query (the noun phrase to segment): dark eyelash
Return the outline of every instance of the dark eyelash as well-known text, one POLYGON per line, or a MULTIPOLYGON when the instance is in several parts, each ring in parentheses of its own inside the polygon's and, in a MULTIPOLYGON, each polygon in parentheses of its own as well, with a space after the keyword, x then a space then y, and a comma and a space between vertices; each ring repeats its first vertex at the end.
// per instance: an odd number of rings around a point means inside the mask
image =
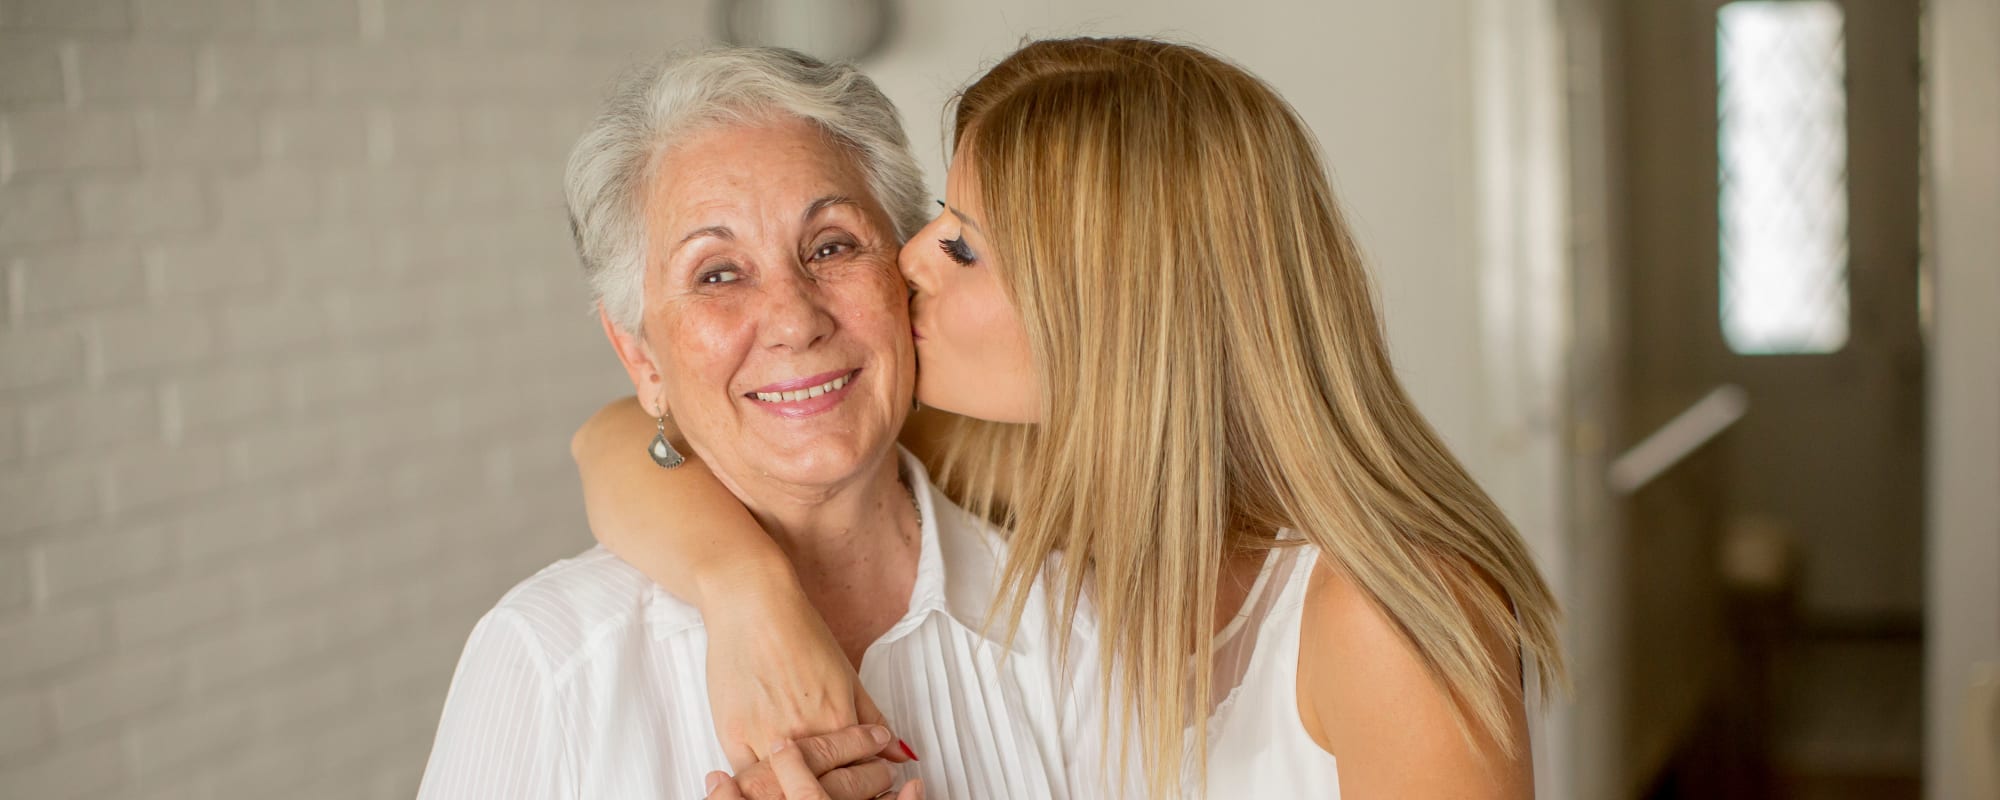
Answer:
POLYGON ((954 239, 940 239, 939 244, 942 251, 949 259, 961 265, 970 265, 977 259, 966 244, 962 236, 954 239))

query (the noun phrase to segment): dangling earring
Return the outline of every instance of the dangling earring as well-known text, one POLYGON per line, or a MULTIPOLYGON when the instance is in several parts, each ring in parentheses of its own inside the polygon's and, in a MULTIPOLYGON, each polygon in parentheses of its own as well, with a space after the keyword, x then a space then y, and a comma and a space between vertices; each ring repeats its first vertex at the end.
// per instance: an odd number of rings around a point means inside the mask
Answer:
POLYGON ((667 416, 664 412, 656 418, 657 428, 656 436, 648 446, 648 454, 657 465, 664 469, 671 469, 681 466, 685 461, 684 457, 675 449, 665 436, 665 420, 667 416))

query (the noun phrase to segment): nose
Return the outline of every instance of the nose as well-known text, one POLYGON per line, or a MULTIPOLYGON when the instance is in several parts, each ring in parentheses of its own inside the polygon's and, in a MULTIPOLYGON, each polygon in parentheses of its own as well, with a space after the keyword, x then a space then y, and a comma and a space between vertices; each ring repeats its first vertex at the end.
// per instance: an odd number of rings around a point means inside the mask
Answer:
POLYGON ((925 258, 924 242, 933 242, 932 252, 936 252, 933 237, 928 234, 930 227, 926 226, 909 239, 900 250, 898 256, 898 266, 912 296, 919 293, 928 293, 932 288, 932 271, 925 258))
POLYGON ((793 271, 770 284, 760 328, 765 346, 774 349, 806 350, 823 341, 833 333, 836 326, 835 318, 826 308, 824 292, 812 277, 800 270, 793 271))

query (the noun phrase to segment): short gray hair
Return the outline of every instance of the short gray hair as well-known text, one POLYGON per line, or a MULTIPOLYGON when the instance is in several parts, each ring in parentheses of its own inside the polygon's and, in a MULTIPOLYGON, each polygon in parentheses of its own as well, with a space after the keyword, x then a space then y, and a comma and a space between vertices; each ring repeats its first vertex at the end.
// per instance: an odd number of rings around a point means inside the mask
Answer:
POLYGON ((855 155, 876 199, 889 215, 900 242, 926 224, 925 186, 895 107, 873 81, 849 64, 827 64, 795 51, 775 48, 725 47, 669 56, 627 74, 616 83, 599 117, 572 149, 565 173, 565 195, 572 233, 591 293, 615 325, 631 333, 638 330, 643 310, 643 282, 647 247, 642 206, 657 155, 681 136, 713 126, 751 122, 776 112, 812 121, 855 155))

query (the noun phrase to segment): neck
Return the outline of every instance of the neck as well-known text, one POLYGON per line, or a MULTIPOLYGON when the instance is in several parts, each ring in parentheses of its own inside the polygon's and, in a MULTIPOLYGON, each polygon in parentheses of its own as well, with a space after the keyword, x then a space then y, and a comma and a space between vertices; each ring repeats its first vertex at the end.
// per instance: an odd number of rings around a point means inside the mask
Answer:
POLYGON ((1264 552, 1251 555, 1241 555, 1228 558, 1221 566, 1213 617, 1209 635, 1219 634, 1242 610, 1254 583, 1264 564, 1264 552))
POLYGON ((910 505, 909 494, 899 478, 898 461, 892 456, 841 485, 805 487, 786 485, 743 486, 746 502, 755 517, 798 567, 850 560, 857 554, 878 551, 905 538, 901 535, 910 505))
POLYGON ((1211 635, 1218 633, 1229 624, 1244 607, 1251 589, 1269 559, 1275 555, 1272 550, 1237 546, 1237 542, 1251 537, 1239 531, 1230 538, 1233 542, 1225 548, 1225 554, 1219 567, 1211 635))
POLYGON ((910 493, 898 476, 899 461, 892 452, 879 467, 868 470, 842 485, 830 487, 800 487, 771 484, 739 486, 742 497, 760 523, 786 554, 800 580, 802 589, 853 663, 859 666, 861 653, 906 612, 921 547, 921 533, 910 493))

